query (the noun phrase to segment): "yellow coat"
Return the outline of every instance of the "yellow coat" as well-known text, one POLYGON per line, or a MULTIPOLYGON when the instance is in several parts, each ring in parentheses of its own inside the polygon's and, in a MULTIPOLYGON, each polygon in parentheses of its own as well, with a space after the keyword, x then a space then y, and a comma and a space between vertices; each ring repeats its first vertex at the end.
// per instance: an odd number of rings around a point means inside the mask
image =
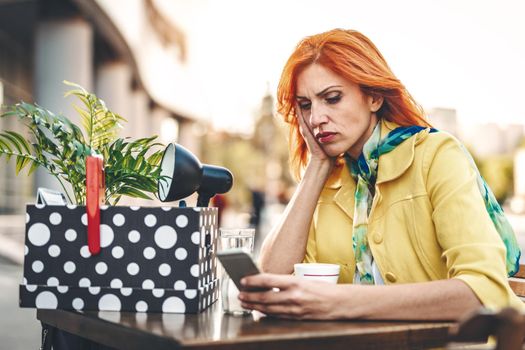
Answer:
MULTIPOLYGON (((523 303, 514 295, 507 282, 505 262, 505 248, 487 212, 476 182, 476 175, 463 151, 456 140, 447 133, 440 132, 429 134, 425 132, 407 139, 392 151, 379 157, 376 192, 370 214, 367 237, 375 261, 386 284, 421 282, 452 278, 461 279, 470 287, 485 306, 491 308, 498 308, 509 305, 523 309, 523 303)), ((354 209, 355 183, 345 165, 335 168, 322 191, 313 217, 304 262, 317 262, 336 263, 341 265, 340 283, 352 283, 355 269, 355 262, 352 244, 352 221, 354 209)), ((381 125, 381 138, 398 126, 384 120, 381 125)))

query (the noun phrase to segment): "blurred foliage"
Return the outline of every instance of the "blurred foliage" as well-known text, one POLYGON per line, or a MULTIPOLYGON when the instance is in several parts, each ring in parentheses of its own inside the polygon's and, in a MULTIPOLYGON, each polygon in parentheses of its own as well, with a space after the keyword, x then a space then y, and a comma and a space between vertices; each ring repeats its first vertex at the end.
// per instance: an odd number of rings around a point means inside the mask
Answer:
POLYGON ((203 138, 201 148, 202 149, 202 162, 224 166, 231 170, 234 176, 234 184, 232 189, 227 195, 229 205, 233 206, 238 210, 245 212, 251 211, 252 199, 252 191, 265 192, 266 202, 278 200, 282 192, 295 184, 290 175, 288 163, 288 151, 286 133, 284 123, 273 114, 273 98, 269 95, 263 97, 260 109, 256 116, 254 132, 250 136, 230 134, 225 132, 216 132, 208 133, 207 137, 203 138))
POLYGON ((202 145, 203 157, 202 162, 207 163, 220 165, 229 169, 234 176, 234 184, 232 189, 227 195, 229 204, 234 206, 242 211, 249 211, 251 203, 251 195, 250 188, 260 186, 264 187, 265 161, 265 155, 254 147, 250 139, 223 133, 219 133, 203 139, 204 144, 202 145))
POLYGON ((513 157, 510 155, 498 155, 487 157, 479 161, 479 169, 481 174, 493 192, 500 205, 513 193, 514 171, 514 166, 513 157))
POLYGON ((510 197, 513 193, 514 179, 514 162, 513 155, 510 154, 489 156, 481 158, 476 155, 472 148, 466 145, 466 147, 474 160, 478 168, 481 175, 487 183, 493 192, 500 205, 503 205, 506 199, 510 197))
POLYGON ((37 105, 21 102, 10 107, 0 117, 15 119, 24 125, 30 136, 29 140, 15 131, 0 131, 0 157, 4 156, 8 162, 12 157, 16 162, 16 174, 27 167, 30 175, 37 167, 42 167, 58 180, 71 203, 84 204, 86 199, 86 188, 85 184, 86 172, 85 165, 87 156, 100 155, 104 158, 105 185, 105 200, 114 206, 123 195, 140 198, 151 199, 148 193, 157 193, 157 184, 160 179, 160 163, 163 151, 155 140, 157 136, 135 140, 117 138, 118 130, 125 119, 110 111, 101 99, 76 84, 66 82, 72 89, 65 96, 73 95, 81 102, 81 106, 74 106, 81 117, 83 130, 66 117, 56 114, 37 105), (72 197, 64 184, 69 182, 73 191, 72 197))
POLYGON ((522 139, 518 147, 519 148, 525 148, 525 137, 523 138, 522 139))

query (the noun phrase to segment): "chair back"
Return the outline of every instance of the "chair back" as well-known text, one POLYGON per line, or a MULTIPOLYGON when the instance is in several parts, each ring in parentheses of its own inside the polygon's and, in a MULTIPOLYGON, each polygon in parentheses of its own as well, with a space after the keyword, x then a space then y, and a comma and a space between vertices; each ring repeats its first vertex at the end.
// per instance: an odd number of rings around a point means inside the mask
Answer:
POLYGON ((514 276, 509 278, 508 280, 511 288, 517 296, 525 302, 525 265, 520 265, 519 270, 514 276))
MULTIPOLYGON (((520 350, 523 346, 523 341, 525 334, 525 315, 513 308, 504 308, 498 312, 494 312, 483 308, 471 314, 459 322, 458 326, 451 331, 451 337, 454 342, 468 342, 472 343, 487 342, 489 336, 495 336, 497 343, 495 350, 520 350)), ((454 345, 447 348, 454 349, 454 345)), ((485 345, 479 349, 486 349, 485 345)), ((468 349, 475 349, 472 346, 468 349)))

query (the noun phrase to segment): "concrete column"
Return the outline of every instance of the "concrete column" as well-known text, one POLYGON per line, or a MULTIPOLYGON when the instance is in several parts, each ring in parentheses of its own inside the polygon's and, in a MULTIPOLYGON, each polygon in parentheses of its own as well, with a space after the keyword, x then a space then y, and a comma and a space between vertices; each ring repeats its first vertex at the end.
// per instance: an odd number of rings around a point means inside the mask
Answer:
MULTIPOLYGON (((56 19, 44 20, 37 24, 35 33, 34 72, 35 101, 42 106, 56 113, 62 113, 75 123, 79 123, 80 119, 72 106, 73 98, 64 98, 64 92, 71 88, 62 83, 64 79, 81 85, 88 90, 92 90, 93 74, 93 29, 89 23, 79 17, 70 19, 56 19)), ((35 175, 35 186, 62 190, 57 181, 40 168, 35 175)))
MULTIPOLYGON (((131 100, 131 78, 132 74, 131 69, 126 63, 115 61, 104 63, 99 66, 96 73, 95 91, 98 97, 105 101, 107 107, 113 112, 118 114, 127 120, 131 117, 130 112, 131 108, 130 104, 131 100)), ((133 127, 130 123, 123 123, 123 127, 118 136, 125 137, 132 137, 134 132, 133 127)))

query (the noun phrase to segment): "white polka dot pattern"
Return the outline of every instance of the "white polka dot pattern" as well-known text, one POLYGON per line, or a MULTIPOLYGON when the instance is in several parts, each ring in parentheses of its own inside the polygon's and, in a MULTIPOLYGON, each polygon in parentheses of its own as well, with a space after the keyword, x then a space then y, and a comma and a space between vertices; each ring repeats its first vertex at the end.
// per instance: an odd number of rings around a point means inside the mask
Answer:
POLYGON ((106 294, 101 297, 99 301, 99 305, 98 305, 100 310, 113 311, 120 311, 121 309, 121 303, 120 299, 116 296, 112 294, 106 294))
POLYGON ((91 286, 91 281, 87 278, 83 278, 79 280, 79 287, 87 287, 91 286))
POLYGON ((195 245, 199 245, 201 240, 200 239, 200 232, 196 231, 197 232, 193 232, 191 236, 191 240, 195 245))
POLYGON ((162 309, 163 312, 184 313, 185 311, 185 305, 183 301, 180 298, 176 297, 171 297, 167 299, 163 302, 162 309))
POLYGON ((114 225, 118 226, 119 227, 123 225, 124 225, 125 221, 125 217, 121 214, 117 214, 113 217, 113 221, 114 225))
POLYGON ((156 253, 155 249, 151 247, 148 247, 144 249, 143 254, 146 259, 150 260, 154 258, 156 254, 156 253))
POLYGON ((79 298, 75 298, 72 303, 73 308, 77 310, 82 310, 84 308, 84 304, 83 300, 79 298))
POLYGON ((176 249, 175 253, 175 257, 179 260, 183 260, 186 259, 187 255, 188 255, 186 249, 185 249, 181 247, 181 248, 176 249))
POLYGON ((76 240, 77 236, 77 235, 76 231, 72 229, 68 229, 65 233, 65 237, 67 241, 72 242, 76 240))
POLYGON ((37 246, 42 246, 46 244, 49 240, 51 234, 49 228, 44 224, 40 223, 36 223, 32 225, 29 228, 27 235, 28 239, 31 243, 32 245, 37 246))
POLYGON ((39 260, 35 260, 32 265, 32 269, 35 273, 39 273, 43 271, 44 267, 44 264, 39 260))
POLYGON ((163 289, 158 288, 154 288, 152 291, 152 293, 155 297, 160 298, 164 296, 165 292, 165 290, 163 289))
POLYGON ((115 246, 112 250, 112 256, 116 259, 120 259, 124 256, 124 252, 123 248, 119 246, 115 246))
POLYGON ((169 249, 173 247, 176 243, 177 239, 177 233, 172 227, 165 225, 160 227, 155 231, 155 241, 158 246, 163 249, 169 249))
POLYGON ((62 216, 58 213, 55 212, 50 215, 49 220, 52 225, 58 225, 60 224, 62 220, 62 216))
POLYGON ((59 246, 52 244, 54 245, 50 245, 48 249, 48 254, 52 257, 58 257, 60 255, 61 251, 59 246))
POLYGON ((56 296, 52 292, 48 291, 43 291, 37 295, 35 302, 36 307, 40 309, 56 309, 58 305, 58 300, 56 296))
POLYGON ((113 230, 112 230, 110 226, 103 224, 101 225, 100 226, 100 244, 101 248, 103 248, 107 247, 113 242, 114 236, 113 230))
POLYGON ((136 307, 135 308, 137 312, 147 312, 148 308, 148 304, 144 301, 141 300, 136 303, 136 307))
POLYGON ((134 230, 131 230, 128 235, 129 241, 133 243, 137 243, 140 239, 140 233, 138 231, 134 230))
POLYGON ((127 268, 127 272, 131 275, 135 276, 136 275, 139 273, 140 269, 138 265, 139 264, 134 263, 130 263, 127 268))
POLYGON ((181 228, 183 228, 187 226, 188 224, 188 220, 187 216, 183 215, 178 215, 176 219, 176 225, 181 228))
POLYGON ((132 293, 133 289, 128 287, 124 287, 126 288, 120 288, 121 294, 124 296, 130 296, 132 293))
POLYGON ((146 312, 196 312, 212 304, 218 297, 216 275, 217 266, 214 248, 217 240, 216 209, 206 208, 178 208, 174 207, 156 208, 144 207, 133 210, 128 207, 106 207, 101 214, 101 253, 92 257, 87 246, 85 207, 42 207, 28 206, 25 251, 26 266, 24 288, 20 288, 21 306, 35 307, 38 295, 38 303, 41 307, 86 310, 118 310, 146 312))
POLYGON ((69 261, 64 264, 64 271, 69 274, 70 274, 74 273, 76 269, 76 265, 71 261, 69 261))
POLYGON ((108 269, 107 264, 103 262, 100 262, 96 264, 95 269, 98 274, 102 275, 106 273, 108 269))
POLYGON ((159 274, 163 276, 168 276, 171 272, 171 268, 168 264, 164 263, 159 266, 159 274))
POLYGON ((58 286, 59 284, 59 282, 57 278, 55 277, 50 277, 47 281, 47 285, 50 286, 58 286))
POLYGON ((146 226, 151 227, 155 226, 157 222, 157 220, 155 216, 151 214, 150 214, 146 216, 144 220, 146 226))
POLYGON ((110 287, 115 289, 122 288, 123 284, 121 280, 119 279, 113 279, 110 283, 110 287))
POLYGON ((91 256, 91 252, 90 254, 89 249, 87 245, 85 245, 81 247, 80 251, 80 255, 84 258, 89 258, 91 256))
POLYGON ((101 290, 101 287, 88 287, 88 290, 90 294, 95 295, 99 294, 101 290))
POLYGON ((150 279, 146 279, 142 284, 142 288, 145 289, 154 289, 155 287, 154 282, 150 279))
POLYGON ((174 289, 177 290, 185 290, 187 287, 185 282, 181 280, 177 281, 174 285, 174 289))

